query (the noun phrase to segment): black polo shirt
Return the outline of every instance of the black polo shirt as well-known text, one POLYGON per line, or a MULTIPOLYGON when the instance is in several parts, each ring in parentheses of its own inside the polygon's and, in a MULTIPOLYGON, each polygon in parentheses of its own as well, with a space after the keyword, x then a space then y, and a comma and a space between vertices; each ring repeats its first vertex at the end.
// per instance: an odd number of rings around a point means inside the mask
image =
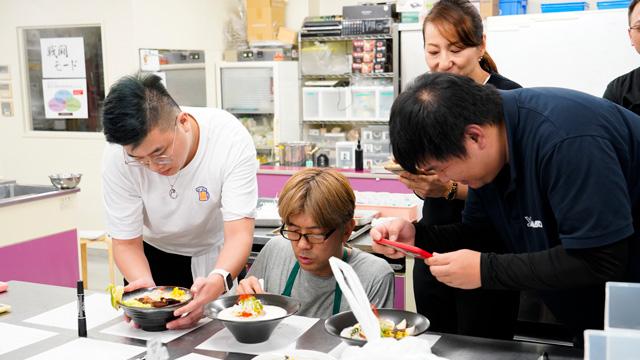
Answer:
MULTIPOLYGON (((593 248, 613 243, 634 235, 636 244, 640 239, 640 117, 629 111, 608 101, 572 90, 551 88, 531 88, 499 92, 502 97, 508 143, 509 161, 493 182, 477 189, 470 189, 463 215, 463 224, 492 223, 514 253, 542 251, 559 244, 568 249, 593 248)), ((635 273, 640 274, 638 256, 634 254, 635 273)))
POLYGON ((636 68, 628 73, 621 76, 615 79, 609 83, 602 98, 604 98, 614 102, 640 115, 640 68, 636 68))

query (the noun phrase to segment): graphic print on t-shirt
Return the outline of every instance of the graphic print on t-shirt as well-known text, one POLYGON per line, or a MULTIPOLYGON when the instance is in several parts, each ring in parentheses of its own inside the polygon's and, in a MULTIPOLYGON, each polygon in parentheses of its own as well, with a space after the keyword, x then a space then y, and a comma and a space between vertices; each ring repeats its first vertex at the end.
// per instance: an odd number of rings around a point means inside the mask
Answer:
POLYGON ((209 200, 210 196, 210 195, 207 188, 203 186, 198 186, 195 190, 198 194, 198 200, 201 201, 205 201, 209 200))

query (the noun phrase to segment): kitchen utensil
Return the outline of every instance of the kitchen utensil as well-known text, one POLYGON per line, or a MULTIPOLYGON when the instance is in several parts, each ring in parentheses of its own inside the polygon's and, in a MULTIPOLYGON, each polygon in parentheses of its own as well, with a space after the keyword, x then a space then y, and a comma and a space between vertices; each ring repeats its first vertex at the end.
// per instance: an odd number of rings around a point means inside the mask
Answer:
POLYGON ((62 173, 49 175, 50 180, 53 185, 59 189, 72 189, 76 187, 79 183, 81 179, 82 174, 78 173, 66 173, 62 174, 62 173))
POLYGON ((305 166, 307 158, 313 158, 314 148, 316 148, 315 143, 300 141, 290 142, 279 143, 276 147, 280 161, 280 165, 285 166, 305 166))

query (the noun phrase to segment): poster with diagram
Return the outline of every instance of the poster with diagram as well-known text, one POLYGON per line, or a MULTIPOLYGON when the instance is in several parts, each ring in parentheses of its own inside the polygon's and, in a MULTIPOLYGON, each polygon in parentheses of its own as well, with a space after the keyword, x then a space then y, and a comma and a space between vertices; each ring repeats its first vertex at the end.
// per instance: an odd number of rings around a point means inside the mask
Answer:
POLYGON ((46 118, 53 119, 88 118, 87 90, 86 79, 46 79, 42 80, 43 84, 43 90, 45 113, 46 118))
POLYGON ((83 37, 66 37, 62 38, 40 38, 42 65, 42 78, 86 78, 85 62, 84 41, 83 37))

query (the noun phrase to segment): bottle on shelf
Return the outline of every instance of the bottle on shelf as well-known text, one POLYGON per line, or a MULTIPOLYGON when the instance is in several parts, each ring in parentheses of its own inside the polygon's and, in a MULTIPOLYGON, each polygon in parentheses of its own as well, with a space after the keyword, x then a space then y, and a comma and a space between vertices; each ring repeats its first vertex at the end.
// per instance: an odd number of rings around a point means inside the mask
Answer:
POLYGON ((362 150, 360 139, 357 140, 357 145, 355 149, 355 170, 358 171, 363 171, 363 148, 362 150))

